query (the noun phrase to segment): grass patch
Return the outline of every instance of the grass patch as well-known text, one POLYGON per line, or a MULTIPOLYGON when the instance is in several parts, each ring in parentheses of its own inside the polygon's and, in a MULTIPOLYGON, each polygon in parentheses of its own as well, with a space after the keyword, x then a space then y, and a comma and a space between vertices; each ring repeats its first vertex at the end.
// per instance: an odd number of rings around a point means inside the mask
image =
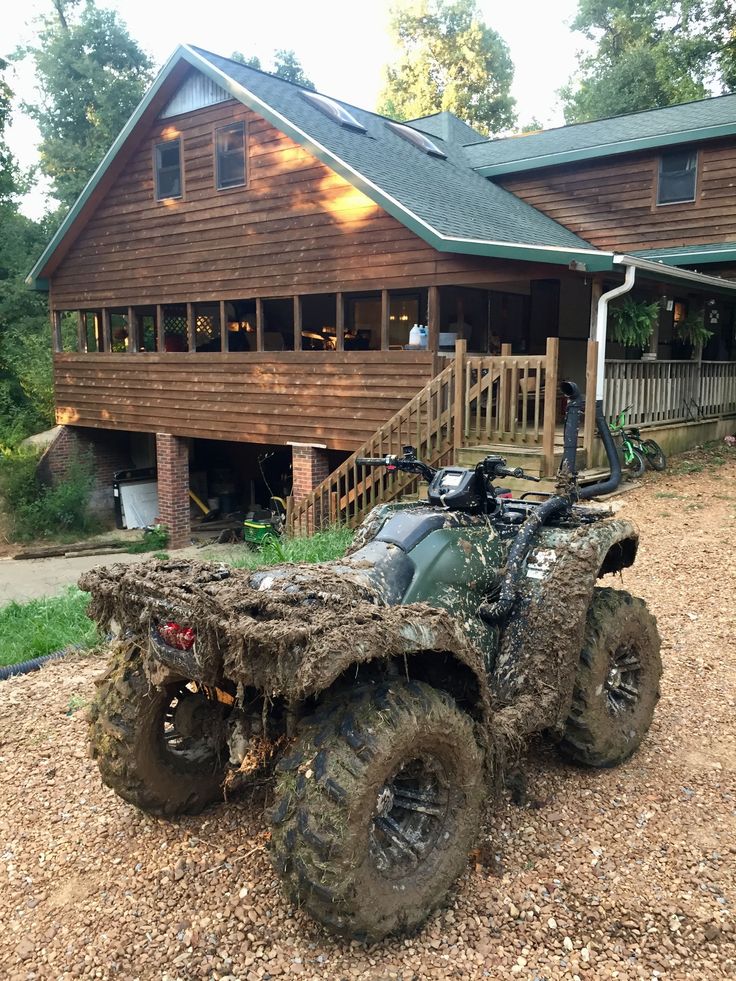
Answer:
POLYGON ((683 495, 673 492, 659 492, 655 494, 655 498, 662 499, 681 499, 683 495))
POLYGON ((0 608, 0 665, 5 666, 42 656, 75 644, 91 646, 99 642, 100 638, 96 625, 84 614, 90 596, 75 587, 71 587, 64 593, 55 597, 32 600, 23 604, 15 602, 0 608))
POLYGON ((228 553, 222 557, 224 561, 236 568, 253 569, 274 564, 289 563, 315 563, 329 561, 342 557, 353 539, 353 531, 343 527, 335 527, 307 537, 287 537, 269 540, 256 550, 251 550, 246 548, 228 553))

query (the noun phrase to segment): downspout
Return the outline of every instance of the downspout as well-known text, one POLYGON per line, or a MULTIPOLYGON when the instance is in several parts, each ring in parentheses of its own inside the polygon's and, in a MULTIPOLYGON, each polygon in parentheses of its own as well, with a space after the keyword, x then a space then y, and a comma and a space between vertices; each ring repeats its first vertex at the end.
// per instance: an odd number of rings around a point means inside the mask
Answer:
MULTIPOLYGON (((605 362, 607 332, 608 306, 611 300, 631 291, 634 285, 636 273, 636 266, 627 264, 624 283, 601 295, 598 300, 596 320, 595 339, 598 343, 598 358, 596 384, 596 403, 602 403, 604 396, 605 362)), ((585 394, 589 399, 589 393, 585 394)))

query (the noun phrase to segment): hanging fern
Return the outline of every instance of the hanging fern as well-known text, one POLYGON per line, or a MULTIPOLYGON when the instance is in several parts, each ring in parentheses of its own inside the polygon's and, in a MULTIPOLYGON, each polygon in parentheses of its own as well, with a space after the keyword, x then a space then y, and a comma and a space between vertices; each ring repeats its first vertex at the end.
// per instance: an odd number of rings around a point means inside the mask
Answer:
POLYGON ((675 337, 694 348, 707 343, 713 335, 713 331, 709 330, 704 324, 704 308, 695 306, 688 314, 684 320, 675 322, 674 329, 675 337))
POLYGON ((658 300, 650 303, 635 300, 628 294, 621 302, 614 306, 610 310, 613 322, 612 339, 630 348, 641 349, 647 346, 652 334, 659 315, 660 306, 658 300))

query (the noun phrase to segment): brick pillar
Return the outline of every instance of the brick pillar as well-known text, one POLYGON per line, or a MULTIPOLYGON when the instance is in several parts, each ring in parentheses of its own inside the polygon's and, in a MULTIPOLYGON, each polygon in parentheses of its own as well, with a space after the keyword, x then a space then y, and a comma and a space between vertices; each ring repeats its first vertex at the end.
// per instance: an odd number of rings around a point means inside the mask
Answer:
POLYGON ((191 543, 190 509, 188 494, 189 482, 189 461, 187 440, 168 434, 156 433, 156 442, 159 516, 161 522, 168 528, 170 550, 185 547, 191 543))
POLYGON ((292 470, 293 482, 292 495, 295 501, 299 501, 308 496, 314 488, 327 478, 330 472, 327 453, 325 449, 308 444, 300 444, 292 443, 292 470))

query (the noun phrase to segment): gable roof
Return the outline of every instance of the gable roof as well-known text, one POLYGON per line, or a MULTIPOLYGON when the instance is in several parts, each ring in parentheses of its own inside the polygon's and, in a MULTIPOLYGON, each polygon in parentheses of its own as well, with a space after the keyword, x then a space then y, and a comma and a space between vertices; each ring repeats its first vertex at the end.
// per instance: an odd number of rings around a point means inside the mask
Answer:
POLYGON ((478 173, 488 177, 665 146, 671 146, 736 134, 736 95, 726 95, 695 102, 623 115, 607 119, 570 125, 522 136, 484 141, 466 146, 465 151, 471 165, 478 173))
POLYGON ((446 160, 427 155, 388 127, 386 118, 339 101, 366 128, 364 133, 338 124, 305 99, 298 85, 192 46, 182 45, 172 55, 116 140, 29 275, 27 283, 43 289, 47 268, 69 234, 76 231, 89 213, 90 198, 141 121, 173 72, 183 65, 194 68, 301 145, 439 251, 565 264, 582 261, 590 269, 611 269, 612 253, 600 251, 560 224, 470 169, 461 144, 446 140, 441 144, 446 160))

